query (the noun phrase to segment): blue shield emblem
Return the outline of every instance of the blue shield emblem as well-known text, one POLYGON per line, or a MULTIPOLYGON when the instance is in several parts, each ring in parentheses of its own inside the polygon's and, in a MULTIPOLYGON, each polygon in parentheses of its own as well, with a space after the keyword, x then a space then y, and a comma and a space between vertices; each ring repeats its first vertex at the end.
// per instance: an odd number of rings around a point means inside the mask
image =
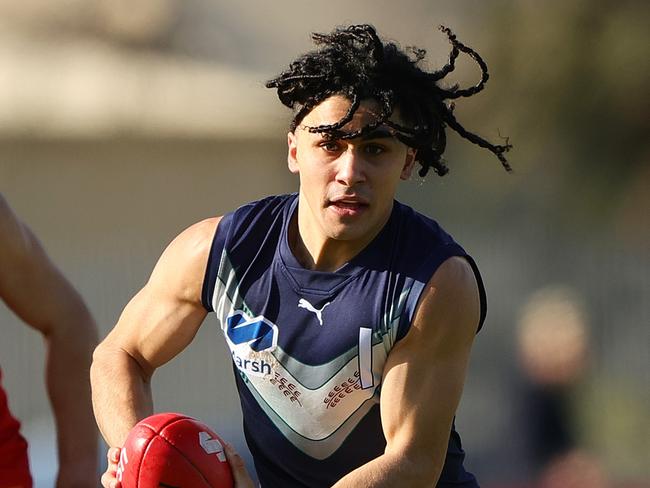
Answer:
POLYGON ((248 344, 251 349, 258 352, 274 348, 277 344, 277 337, 278 331, 277 326, 262 316, 258 316, 253 318, 248 317, 243 311, 237 310, 227 317, 226 332, 229 341, 235 345, 248 344))

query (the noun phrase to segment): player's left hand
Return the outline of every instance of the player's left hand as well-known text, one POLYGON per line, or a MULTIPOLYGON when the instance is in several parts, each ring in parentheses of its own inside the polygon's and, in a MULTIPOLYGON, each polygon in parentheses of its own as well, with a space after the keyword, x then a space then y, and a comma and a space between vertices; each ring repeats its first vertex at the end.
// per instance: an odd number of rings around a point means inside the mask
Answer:
POLYGON ((113 447, 108 449, 107 456, 108 464, 106 472, 102 474, 101 479, 101 483, 103 488, 122 488, 121 484, 116 477, 120 454, 120 448, 113 447))
POLYGON ((247 471, 243 460, 230 444, 224 442, 224 450, 233 475, 234 483, 235 483, 234 488, 256 488, 250 476, 247 471))

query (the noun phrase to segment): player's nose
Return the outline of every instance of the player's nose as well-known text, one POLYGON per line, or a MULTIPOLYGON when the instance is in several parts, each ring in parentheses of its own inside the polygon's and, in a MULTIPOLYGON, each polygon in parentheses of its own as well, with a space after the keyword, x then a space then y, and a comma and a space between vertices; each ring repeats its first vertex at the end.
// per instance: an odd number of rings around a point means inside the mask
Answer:
POLYGON ((338 162, 336 178, 338 182, 346 186, 353 186, 361 182, 365 181, 366 177, 365 166, 365 160, 353 147, 349 147, 339 158, 338 162))

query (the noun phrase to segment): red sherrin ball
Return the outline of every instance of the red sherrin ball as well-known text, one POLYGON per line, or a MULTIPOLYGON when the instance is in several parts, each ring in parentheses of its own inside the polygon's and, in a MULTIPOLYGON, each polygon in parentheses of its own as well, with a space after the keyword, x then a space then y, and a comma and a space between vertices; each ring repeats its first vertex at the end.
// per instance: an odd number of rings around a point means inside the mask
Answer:
POLYGON ((230 468, 225 456, 222 440, 209 427, 193 418, 178 413, 163 413, 153 415, 142 420, 131 430, 121 451, 120 461, 118 465, 117 476, 124 488, 233 488, 234 484, 230 468))

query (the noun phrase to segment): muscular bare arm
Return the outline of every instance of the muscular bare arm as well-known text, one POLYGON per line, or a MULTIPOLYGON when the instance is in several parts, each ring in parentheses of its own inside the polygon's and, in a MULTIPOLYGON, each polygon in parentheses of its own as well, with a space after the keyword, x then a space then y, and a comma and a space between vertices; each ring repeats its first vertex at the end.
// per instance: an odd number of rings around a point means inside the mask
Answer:
POLYGON ((478 290, 473 272, 468 262, 461 258, 451 258, 440 266, 425 289, 409 333, 390 353, 384 372, 380 405, 382 423, 387 445, 383 455, 349 473, 336 484, 335 488, 354 487, 434 487, 439 479, 445 459, 453 418, 461 396, 471 348, 479 320, 480 310, 478 290))
POLYGON ((43 248, 30 229, 18 219, 0 194, 0 295, 9 307, 26 323, 41 333, 45 340, 47 352, 46 367, 46 384, 56 423, 59 464, 57 486, 94 486, 96 480, 97 458, 97 431, 92 414, 88 375, 92 351, 97 342, 97 333, 95 324, 81 297, 48 258, 43 248))
POLYGON ((160 258, 144 288, 129 302, 114 328, 94 352, 91 377, 95 415, 101 431, 109 446, 121 447, 130 429, 141 419, 153 413, 150 382, 155 369, 169 361, 180 352, 191 342, 207 313, 201 303, 201 290, 211 242, 219 219, 213 218, 198 223, 184 231, 169 245, 160 258))

